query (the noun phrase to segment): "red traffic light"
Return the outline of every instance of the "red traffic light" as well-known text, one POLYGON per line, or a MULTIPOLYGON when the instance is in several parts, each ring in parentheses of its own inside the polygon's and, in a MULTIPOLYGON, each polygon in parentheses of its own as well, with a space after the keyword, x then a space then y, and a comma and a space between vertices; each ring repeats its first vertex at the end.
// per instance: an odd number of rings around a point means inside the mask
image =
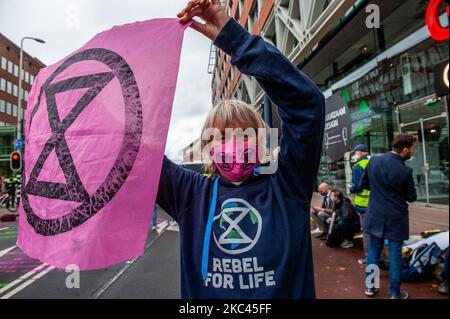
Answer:
POLYGON ((22 167, 22 162, 21 153, 18 151, 14 151, 16 152, 11 153, 10 158, 10 166, 11 170, 16 171, 20 171, 22 167))

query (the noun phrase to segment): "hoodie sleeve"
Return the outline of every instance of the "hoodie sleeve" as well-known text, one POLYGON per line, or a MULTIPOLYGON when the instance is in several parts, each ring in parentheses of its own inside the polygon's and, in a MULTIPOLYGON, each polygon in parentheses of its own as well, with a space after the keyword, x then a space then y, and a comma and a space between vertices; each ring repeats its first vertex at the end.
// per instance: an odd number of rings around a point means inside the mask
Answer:
POLYGON ((299 198, 304 201, 310 201, 317 174, 322 145, 324 125, 325 101, 323 95, 317 86, 282 54, 279 50, 258 36, 251 35, 234 20, 230 19, 221 31, 214 43, 219 48, 232 57, 231 62, 243 73, 255 77, 258 82, 270 99, 276 106, 282 122, 281 131, 280 151, 278 157, 278 169, 276 173, 281 188, 284 194, 290 197, 299 198))
POLYGON ((191 208, 200 195, 208 190, 208 178, 200 174, 184 168, 174 163, 165 156, 164 155, 156 202, 162 209, 178 222, 182 214, 191 208))

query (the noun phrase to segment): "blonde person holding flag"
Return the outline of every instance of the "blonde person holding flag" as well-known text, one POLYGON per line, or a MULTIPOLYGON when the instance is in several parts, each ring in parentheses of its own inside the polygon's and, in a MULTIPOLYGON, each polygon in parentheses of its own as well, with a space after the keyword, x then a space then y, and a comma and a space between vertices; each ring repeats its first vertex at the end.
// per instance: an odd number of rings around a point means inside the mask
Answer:
POLYGON ((262 118, 252 107, 243 102, 226 100, 212 108, 206 120, 203 132, 212 129, 222 134, 205 137, 203 133, 201 142, 205 169, 210 177, 187 170, 164 158, 157 199, 157 204, 178 222, 180 229, 181 277, 181 298, 315 298, 314 278, 309 220, 310 202, 317 173, 323 136, 325 100, 322 94, 315 84, 273 46, 267 43, 260 37, 251 35, 226 13, 218 0, 192 0, 178 15, 180 23, 189 23, 195 16, 200 18, 206 23, 192 22, 192 28, 214 41, 214 45, 230 56, 232 64, 244 74, 255 77, 267 95, 278 108, 282 124, 282 135, 278 157, 278 169, 272 174, 259 174, 266 163, 263 157, 253 156, 266 146, 263 135, 244 137, 237 134, 223 137, 223 132, 229 129, 251 129, 255 131, 266 126, 262 118))

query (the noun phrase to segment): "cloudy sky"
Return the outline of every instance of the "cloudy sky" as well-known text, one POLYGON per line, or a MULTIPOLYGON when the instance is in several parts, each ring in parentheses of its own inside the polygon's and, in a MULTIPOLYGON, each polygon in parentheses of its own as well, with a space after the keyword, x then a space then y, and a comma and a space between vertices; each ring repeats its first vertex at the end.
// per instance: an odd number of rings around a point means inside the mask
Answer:
MULTIPOLYGON (((47 41, 44 45, 30 41, 25 42, 25 50, 48 65, 54 63, 63 58, 80 47, 89 40, 97 33, 110 28, 115 25, 154 18, 169 17, 175 17, 188 0, 38 0, 0 0, 0 32, 17 44, 23 36, 39 37, 47 41)), ((179 75, 174 105, 166 148, 166 153, 170 158, 177 160, 181 159, 181 149, 199 136, 202 125, 208 111, 211 107, 211 75, 207 74, 208 59, 211 42, 193 30, 189 28, 185 35, 179 75)))

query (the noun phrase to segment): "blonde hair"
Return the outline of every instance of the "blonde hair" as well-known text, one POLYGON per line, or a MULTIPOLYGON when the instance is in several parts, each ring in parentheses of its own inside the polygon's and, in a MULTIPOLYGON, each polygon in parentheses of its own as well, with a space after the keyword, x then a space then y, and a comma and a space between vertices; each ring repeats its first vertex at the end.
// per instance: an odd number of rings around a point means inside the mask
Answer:
POLYGON ((259 161, 261 162, 265 162, 267 158, 266 142, 267 138, 268 127, 259 113, 247 103, 237 100, 224 100, 212 108, 209 113, 202 128, 201 145, 201 151, 204 171, 214 177, 217 172, 216 166, 211 157, 211 149, 210 144, 214 138, 213 134, 203 135, 211 129, 214 129, 224 135, 225 129, 229 128, 234 129, 239 128, 243 130, 252 129, 257 133, 258 146, 260 150, 259 154, 263 154, 259 161), (264 129, 265 134, 260 134, 259 129, 264 129))

